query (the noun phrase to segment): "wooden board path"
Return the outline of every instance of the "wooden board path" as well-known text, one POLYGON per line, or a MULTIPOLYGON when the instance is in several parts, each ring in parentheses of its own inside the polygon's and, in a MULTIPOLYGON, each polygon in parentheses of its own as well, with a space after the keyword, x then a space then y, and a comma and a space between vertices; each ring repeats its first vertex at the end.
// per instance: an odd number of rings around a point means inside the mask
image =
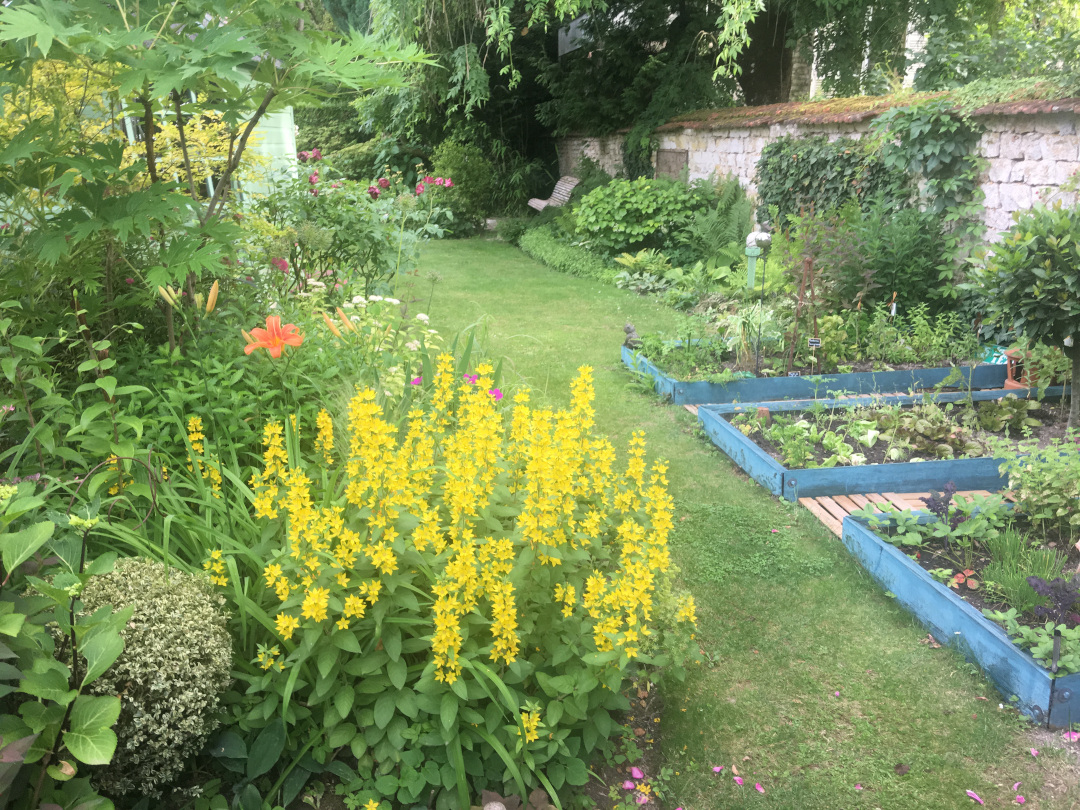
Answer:
MULTIPOLYGON (((921 499, 930 496, 930 492, 904 493, 885 492, 860 495, 854 494, 849 496, 839 495, 810 498, 800 498, 798 502, 814 515, 834 534, 839 538, 842 534, 842 522, 844 517, 871 504, 882 507, 890 505, 902 510, 913 510, 926 509, 921 499)), ((954 497, 963 498, 975 495, 987 497, 992 493, 985 490, 958 491, 954 497)), ((877 508, 877 512, 887 511, 883 508, 877 508)))

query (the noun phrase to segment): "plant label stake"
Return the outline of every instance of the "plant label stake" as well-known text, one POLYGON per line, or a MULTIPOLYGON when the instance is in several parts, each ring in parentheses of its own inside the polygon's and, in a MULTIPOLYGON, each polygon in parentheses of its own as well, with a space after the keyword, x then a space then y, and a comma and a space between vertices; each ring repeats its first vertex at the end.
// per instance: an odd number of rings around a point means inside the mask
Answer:
POLYGON ((789 348, 786 368, 788 372, 792 368, 799 328, 799 321, 805 300, 805 294, 808 285, 810 293, 810 304, 813 320, 813 331, 815 340, 819 337, 816 313, 816 299, 814 283, 813 260, 808 257, 804 260, 794 321, 789 338, 789 348))

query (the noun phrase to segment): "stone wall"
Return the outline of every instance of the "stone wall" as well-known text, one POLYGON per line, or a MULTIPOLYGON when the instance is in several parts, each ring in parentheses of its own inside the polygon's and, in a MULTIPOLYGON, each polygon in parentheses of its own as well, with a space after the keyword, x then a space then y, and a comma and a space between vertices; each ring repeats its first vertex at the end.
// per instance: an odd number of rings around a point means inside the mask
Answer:
MULTIPOLYGON (((1011 225, 1013 212, 1028 209, 1036 202, 1062 200, 1066 205, 1077 202, 1077 194, 1060 192, 1061 184, 1080 170, 1080 114, 1069 111, 976 116, 986 131, 980 142, 979 152, 987 164, 981 181, 985 197, 984 219, 989 240, 1011 225)), ((658 133, 658 149, 687 150, 689 179, 734 174, 752 196, 756 191, 756 166, 765 145, 782 136, 828 135, 830 139, 860 137, 869 130, 869 119, 855 123, 805 124, 788 123, 721 129, 688 128, 658 133)), ((568 138, 560 142, 560 173, 571 174, 581 155, 589 155, 612 174, 622 168, 620 136, 602 139, 568 138)))
POLYGON ((558 145, 560 176, 573 175, 580 160, 584 157, 588 157, 597 162, 602 169, 612 176, 622 173, 624 169, 623 150, 624 135, 617 134, 609 136, 594 138, 590 137, 570 136, 560 139, 558 145))

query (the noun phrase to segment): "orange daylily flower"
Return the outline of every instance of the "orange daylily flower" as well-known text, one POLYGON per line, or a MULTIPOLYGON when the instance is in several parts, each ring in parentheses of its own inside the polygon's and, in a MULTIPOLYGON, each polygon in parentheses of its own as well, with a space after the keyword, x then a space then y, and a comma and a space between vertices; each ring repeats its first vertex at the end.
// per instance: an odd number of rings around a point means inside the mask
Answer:
POLYGON ((254 351, 261 348, 266 349, 273 358, 280 358, 284 346, 300 346, 305 336, 297 330, 296 324, 286 324, 282 326, 280 316, 269 316, 266 320, 266 329, 256 327, 251 330, 250 336, 245 333, 245 338, 250 338, 250 342, 245 348, 245 354, 249 355, 254 351))

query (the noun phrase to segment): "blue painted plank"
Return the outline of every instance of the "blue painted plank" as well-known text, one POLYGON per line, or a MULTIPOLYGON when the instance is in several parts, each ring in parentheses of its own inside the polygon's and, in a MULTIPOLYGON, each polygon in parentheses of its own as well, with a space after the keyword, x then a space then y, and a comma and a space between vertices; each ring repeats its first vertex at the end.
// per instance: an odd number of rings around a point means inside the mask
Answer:
POLYGON ((754 480, 774 495, 781 495, 783 491, 784 468, 763 450, 744 436, 726 420, 707 411, 699 410, 699 418, 706 432, 717 446, 722 450, 754 480))
POLYGON ((1019 710, 1038 722, 1045 722, 1050 705, 1052 679, 1049 672, 1028 654, 1012 643, 1002 629, 943 585, 933 580, 928 573, 894 546, 879 538, 856 518, 844 518, 842 541, 881 587, 896 595, 897 601, 916 616, 940 642, 953 645, 970 660, 978 664, 1006 698, 1017 696, 1019 710))
MULTIPOLYGON (((859 372, 799 377, 754 378, 735 380, 724 384, 705 382, 683 382, 666 375, 645 357, 622 346, 622 359, 627 366, 651 374, 655 379, 656 390, 664 396, 670 396, 676 405, 760 401, 771 401, 800 398, 811 398, 831 392, 846 392, 856 394, 888 393, 933 387, 945 379, 954 369, 948 367, 919 369, 903 371, 859 372)), ((970 377, 972 388, 1001 388, 1006 378, 1005 366, 1000 364, 981 364, 972 369, 967 366, 959 367, 965 381, 970 377)))
POLYGON ((784 470, 784 497, 792 502, 801 497, 815 497, 824 495, 893 492, 918 492, 943 489, 951 481, 961 490, 983 490, 996 491, 1004 488, 1008 482, 999 472, 1000 460, 993 458, 970 458, 912 462, 900 462, 872 465, 784 470))
POLYGON ((1052 684, 1053 698, 1050 715, 1051 724, 1058 727, 1068 728, 1075 723, 1080 723, 1080 673, 1075 673, 1070 675, 1055 679, 1052 684))

